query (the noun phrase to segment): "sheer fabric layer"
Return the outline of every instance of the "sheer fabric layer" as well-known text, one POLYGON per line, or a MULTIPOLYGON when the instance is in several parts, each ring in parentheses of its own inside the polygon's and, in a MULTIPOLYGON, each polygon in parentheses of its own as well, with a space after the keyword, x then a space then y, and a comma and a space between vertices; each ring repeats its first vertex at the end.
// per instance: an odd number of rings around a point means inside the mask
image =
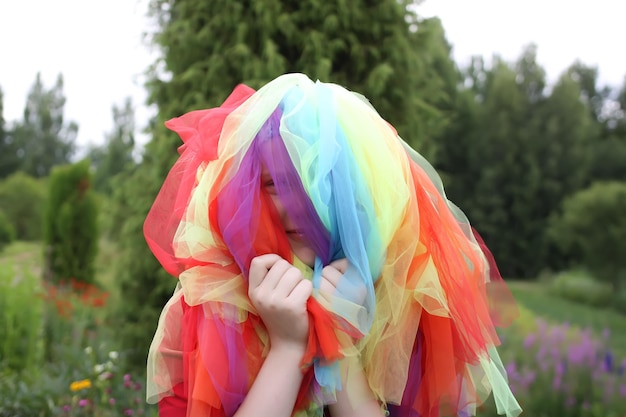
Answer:
POLYGON ((341 370, 347 356, 359 358, 374 395, 397 416, 471 415, 492 392, 500 413, 515 417, 521 411, 510 390, 495 348, 499 343, 494 326, 506 324, 514 315, 514 305, 482 241, 477 237, 464 214, 446 198, 438 175, 426 160, 406 145, 364 98, 335 85, 312 81, 302 74, 290 74, 277 78, 257 92, 240 85, 220 108, 191 112, 166 123, 182 137, 181 156, 172 169, 145 222, 144 230, 149 247, 168 271, 179 279, 179 287, 164 310, 148 358, 148 402, 157 402, 183 383, 188 399, 187 416, 231 416, 251 386, 269 348, 267 333, 247 296, 247 274, 251 258, 266 253, 276 253, 307 271, 316 289, 308 304, 312 324, 307 353, 302 363, 305 376, 294 415, 320 416, 324 405, 333 402, 337 388, 350 390, 350 384, 341 385, 341 370), (287 237, 261 180, 263 168, 271 174, 280 200, 317 255, 312 271, 292 256, 287 237), (350 266, 333 295, 318 290, 322 267, 339 258, 347 258, 350 266))

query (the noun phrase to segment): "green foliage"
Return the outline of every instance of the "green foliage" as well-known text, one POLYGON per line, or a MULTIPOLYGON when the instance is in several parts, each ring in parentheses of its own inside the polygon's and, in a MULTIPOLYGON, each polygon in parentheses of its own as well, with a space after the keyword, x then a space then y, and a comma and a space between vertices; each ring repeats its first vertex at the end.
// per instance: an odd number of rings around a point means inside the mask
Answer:
POLYGON ((131 99, 127 97, 123 108, 114 105, 112 109, 113 120, 114 126, 112 131, 106 135, 106 139, 104 145, 92 148, 89 153, 91 162, 95 170, 94 175, 94 190, 110 195, 112 192, 112 186, 111 181, 117 175, 128 169, 134 165, 133 157, 135 124, 133 103, 131 99))
POLYGON ((5 214, 0 210, 0 253, 4 247, 9 244, 15 240, 15 230, 13 226, 5 214))
MULTIPOLYGON (((626 322, 624 315, 611 308, 607 305, 602 308, 583 304, 562 298, 550 291, 550 285, 543 282, 516 281, 509 284, 516 301, 522 308, 522 312, 528 311, 552 324, 568 323, 572 326, 580 328, 592 328, 594 336, 599 339, 607 328, 611 334, 614 342, 611 346, 621 355, 626 356, 626 322)), ((523 314, 521 319, 516 322, 516 326, 525 320, 523 314)))
POLYGON ((51 417, 55 416, 52 401, 59 386, 59 380, 55 378, 49 378, 45 375, 17 373, 7 369, 0 368, 0 406, 0 417, 51 417))
POLYGON ((55 85, 50 90, 46 89, 42 82, 40 74, 38 74, 27 98, 23 120, 17 123, 9 134, 11 141, 11 148, 19 160, 19 170, 35 177, 45 177, 49 174, 53 166, 68 163, 74 152, 74 142, 79 128, 75 122, 65 123, 64 114, 65 97, 63 91, 63 77, 59 74, 55 85))
POLYGON ((561 214, 555 215, 550 224, 549 236, 565 254, 569 255, 573 262, 578 262, 592 272, 595 277, 611 284, 616 292, 626 283, 626 242, 624 238, 626 234, 626 182, 607 182, 594 184, 590 187, 568 198, 564 202, 561 214))
POLYGON ((42 305, 40 293, 39 279, 33 276, 32 272, 15 268, 13 264, 5 260, 1 263, 0 272, 0 315, 2 319, 0 323, 0 364, 6 368, 16 372, 26 369, 35 369, 40 362, 43 351, 40 343, 42 332, 41 320, 42 314, 42 305))
POLYGON ((587 272, 581 269, 558 273, 551 282, 550 289, 553 293, 565 299, 582 304, 598 307, 605 307, 611 304, 614 294, 612 289, 609 285, 595 281, 591 275, 587 272))
POLYGON ((12 138, 7 130, 3 113, 3 93, 0 88, 0 179, 4 178, 19 169, 20 161, 17 152, 17 147, 12 138))
POLYGON ((503 275, 512 277, 531 278, 547 266, 557 270, 565 263, 546 237, 545 231, 551 214, 559 208, 562 199, 587 185, 592 163, 592 143, 598 137, 599 129, 586 102, 582 98, 582 86, 566 72, 550 91, 546 90, 545 72, 536 61, 536 48, 530 45, 513 66, 495 58, 492 68, 486 68, 482 59, 476 57, 464 72, 464 88, 454 97, 452 122, 441 136, 439 153, 435 164, 450 182, 446 184, 449 197, 466 213, 493 253, 503 275))
POLYGON ((114 349, 118 344, 115 337, 116 328, 106 321, 108 300, 107 293, 94 286, 74 281, 61 285, 43 285, 36 272, 41 269, 40 244, 18 242, 6 249, 0 260, 0 339, 0 417, 31 416, 48 417, 90 416, 111 417, 125 415, 136 415, 157 416, 156 408, 144 405, 145 391, 142 382, 145 374, 134 375, 128 372, 125 354, 114 349))
POLYGON ((17 239, 31 241, 41 239, 43 234, 43 209, 46 199, 45 183, 41 179, 36 179, 22 172, 17 172, 0 181, 0 211, 4 212, 9 221, 14 227, 17 239))
POLYGON ((94 283, 94 261, 97 253, 98 231, 98 226, 97 222, 98 210, 95 197, 91 188, 91 178, 89 160, 85 160, 72 165, 55 167, 50 177, 48 203, 45 218, 45 237, 47 260, 46 271, 53 282, 57 282, 71 278, 90 283, 94 283))

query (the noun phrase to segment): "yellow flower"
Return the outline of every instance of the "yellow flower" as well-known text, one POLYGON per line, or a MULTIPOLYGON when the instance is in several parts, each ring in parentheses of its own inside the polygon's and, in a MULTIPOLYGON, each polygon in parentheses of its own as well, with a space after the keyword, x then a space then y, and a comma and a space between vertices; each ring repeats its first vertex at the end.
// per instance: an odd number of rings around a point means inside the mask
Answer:
POLYGON ((75 381, 70 384, 70 391, 75 392, 83 389, 87 389, 91 387, 91 381, 88 379, 83 379, 85 380, 75 381))

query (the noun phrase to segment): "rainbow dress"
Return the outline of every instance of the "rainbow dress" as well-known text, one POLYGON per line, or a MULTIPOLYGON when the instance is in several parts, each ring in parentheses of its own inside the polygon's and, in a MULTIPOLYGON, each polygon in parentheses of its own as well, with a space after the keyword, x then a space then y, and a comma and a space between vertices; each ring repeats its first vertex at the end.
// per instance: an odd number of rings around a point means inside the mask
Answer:
POLYGON ((508 387, 506 374, 495 347, 500 343, 494 327, 511 321, 516 308, 486 249, 462 212, 446 198, 440 179, 429 163, 400 139, 394 128, 381 117, 364 97, 333 84, 313 81, 302 74, 285 74, 256 91, 244 85, 238 86, 220 107, 188 113, 165 123, 183 139, 178 161, 174 164, 146 219, 144 229, 146 240, 162 266, 180 282, 163 311, 148 357, 148 402, 157 402, 181 388, 187 398, 187 417, 232 416, 244 399, 269 349, 268 333, 247 296, 248 268, 253 257, 273 252, 294 263, 313 281, 314 293, 307 303, 311 323, 307 353, 303 359, 304 378, 293 416, 322 416, 324 405, 333 402, 338 389, 351 389, 342 385, 338 369, 348 355, 359 360, 373 394, 392 416, 475 415, 478 406, 492 393, 499 413, 515 417, 522 411, 508 387), (318 257, 310 270, 292 255, 287 237, 260 179, 263 168, 270 173, 283 206, 318 257), (319 292, 321 268, 339 258, 347 258, 350 265, 333 294, 319 292))

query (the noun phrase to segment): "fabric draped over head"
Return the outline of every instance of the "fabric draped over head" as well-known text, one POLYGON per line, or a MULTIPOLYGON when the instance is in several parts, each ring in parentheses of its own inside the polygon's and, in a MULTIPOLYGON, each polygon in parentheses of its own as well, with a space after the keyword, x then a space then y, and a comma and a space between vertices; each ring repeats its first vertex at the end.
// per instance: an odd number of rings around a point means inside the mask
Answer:
POLYGON ((310 274, 315 290, 307 305, 311 321, 309 341, 302 368, 306 373, 294 415, 321 415, 323 405, 333 401, 338 388, 350 391, 350 386, 342 386, 339 369, 345 356, 359 357, 374 395, 396 416, 473 413, 492 391, 499 411, 513 416, 521 412, 507 385, 506 376, 495 349, 499 343, 494 327, 510 320, 515 308, 486 250, 461 211, 446 198, 438 176, 425 159, 407 146, 364 98, 337 85, 312 81, 302 74, 286 74, 256 91, 239 85, 221 107, 191 112, 165 123, 183 139, 178 161, 172 168, 146 220, 143 230, 150 248, 166 270, 180 280, 176 291, 163 312, 148 356, 148 401, 153 402, 173 393, 174 387, 182 383, 188 397, 187 416, 232 416, 245 397, 269 349, 268 335, 247 296, 247 273, 253 257, 274 252, 310 274), (317 257, 311 271, 294 257, 277 212, 260 178, 265 169, 285 210, 317 257), (322 267, 344 257, 350 265, 332 295, 319 290, 322 267))

